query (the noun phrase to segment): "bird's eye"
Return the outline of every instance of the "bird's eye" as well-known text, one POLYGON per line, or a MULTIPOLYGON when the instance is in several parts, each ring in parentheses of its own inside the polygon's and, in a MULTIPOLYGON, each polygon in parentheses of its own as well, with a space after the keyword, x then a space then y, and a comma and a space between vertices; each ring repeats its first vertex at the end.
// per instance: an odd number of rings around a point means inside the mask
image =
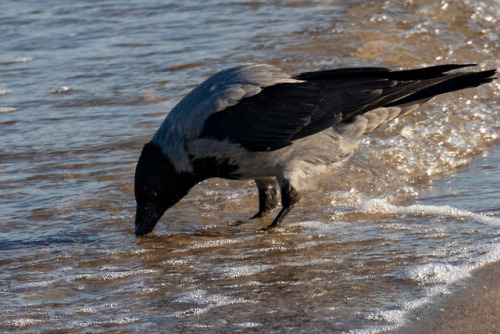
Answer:
POLYGON ((157 191, 152 191, 150 195, 152 195, 150 196, 155 198, 159 196, 158 195, 157 191))

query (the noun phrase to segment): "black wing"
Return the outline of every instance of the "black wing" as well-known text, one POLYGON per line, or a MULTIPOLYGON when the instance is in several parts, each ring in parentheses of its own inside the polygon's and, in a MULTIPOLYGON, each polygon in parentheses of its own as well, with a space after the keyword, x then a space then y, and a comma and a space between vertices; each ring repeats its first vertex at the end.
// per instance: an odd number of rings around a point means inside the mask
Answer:
POLYGON ((443 65, 414 70, 394 71, 384 68, 363 68, 341 69, 303 73, 293 77, 303 82, 277 84, 263 89, 259 94, 243 99, 237 104, 211 115, 205 122, 201 137, 213 138, 238 143, 250 151, 268 151, 282 148, 291 145, 293 141, 322 131, 334 125, 376 108, 408 103, 452 91, 475 86, 491 81, 495 71, 491 71, 445 74, 445 72, 470 65, 443 65))

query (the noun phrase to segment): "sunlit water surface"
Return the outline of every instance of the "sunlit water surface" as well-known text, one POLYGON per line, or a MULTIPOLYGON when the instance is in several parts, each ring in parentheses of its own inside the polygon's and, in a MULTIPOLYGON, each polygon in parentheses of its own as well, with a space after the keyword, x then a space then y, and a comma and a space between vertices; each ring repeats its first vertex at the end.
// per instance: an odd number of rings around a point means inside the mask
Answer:
POLYGON ((291 72, 347 66, 411 67, 452 62, 474 62, 485 68, 500 68, 499 1, 226 1, 73 1, 63 6, 34 1, 0 3, 0 210, 0 331, 42 332, 248 332, 378 332, 401 326, 416 308, 453 291, 474 268, 500 258, 500 151, 498 147, 500 87, 498 83, 438 98, 416 112, 363 139, 358 154, 344 166, 320 176, 309 177, 310 188, 282 226, 272 232, 258 232, 270 219, 232 228, 229 223, 251 216, 258 207, 254 184, 214 179, 200 184, 162 218, 152 236, 134 238, 133 172, 143 144, 149 140, 172 106, 198 83, 218 70, 247 61, 273 63, 291 72))

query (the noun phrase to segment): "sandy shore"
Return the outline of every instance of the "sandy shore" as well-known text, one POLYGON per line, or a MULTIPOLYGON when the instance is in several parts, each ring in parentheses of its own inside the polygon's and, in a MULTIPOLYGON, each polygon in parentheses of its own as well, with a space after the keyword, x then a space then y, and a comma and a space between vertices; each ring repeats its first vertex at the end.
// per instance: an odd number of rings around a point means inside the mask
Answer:
POLYGON ((463 290, 454 291, 452 295, 442 298, 435 302, 428 305, 420 310, 407 326, 402 327, 392 333, 398 334, 417 333, 451 333, 455 334, 460 333, 465 333, 469 334, 478 333, 500 333, 500 261, 488 265, 475 271, 466 286, 463 290))

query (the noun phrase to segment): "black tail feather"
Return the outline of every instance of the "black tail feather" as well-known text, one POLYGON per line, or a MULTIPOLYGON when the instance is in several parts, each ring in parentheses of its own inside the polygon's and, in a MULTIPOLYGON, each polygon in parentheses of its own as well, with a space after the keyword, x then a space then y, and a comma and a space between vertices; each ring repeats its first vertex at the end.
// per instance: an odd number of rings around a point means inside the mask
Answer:
POLYGON ((423 99, 427 99, 440 94, 451 92, 463 89, 475 87, 490 82, 495 79, 496 70, 485 70, 487 71, 475 72, 465 72, 448 75, 449 79, 418 91, 415 93, 390 103, 386 105, 387 107, 409 103, 423 99))
POLYGON ((383 72, 376 74, 371 70, 368 71, 369 76, 378 77, 394 81, 394 86, 384 89, 380 96, 360 108, 355 106, 342 112, 342 116, 344 121, 350 120, 357 115, 363 114, 368 111, 381 107, 388 107, 401 105, 421 100, 427 100, 437 95, 441 94, 478 86, 482 84, 490 82, 495 79, 496 70, 489 70, 477 72, 446 72, 465 67, 474 66, 474 64, 451 64, 447 65, 440 65, 419 69, 383 72))
POLYGON ((475 64, 453 64, 439 65, 416 69, 404 70, 390 70, 389 68, 381 67, 369 67, 347 68, 343 68, 318 71, 306 72, 295 75, 294 78, 298 80, 323 80, 348 79, 354 79, 359 77, 364 78, 370 77, 385 78, 395 80, 407 81, 408 80, 423 80, 440 76, 447 75, 444 73, 460 68, 478 66, 475 64))

